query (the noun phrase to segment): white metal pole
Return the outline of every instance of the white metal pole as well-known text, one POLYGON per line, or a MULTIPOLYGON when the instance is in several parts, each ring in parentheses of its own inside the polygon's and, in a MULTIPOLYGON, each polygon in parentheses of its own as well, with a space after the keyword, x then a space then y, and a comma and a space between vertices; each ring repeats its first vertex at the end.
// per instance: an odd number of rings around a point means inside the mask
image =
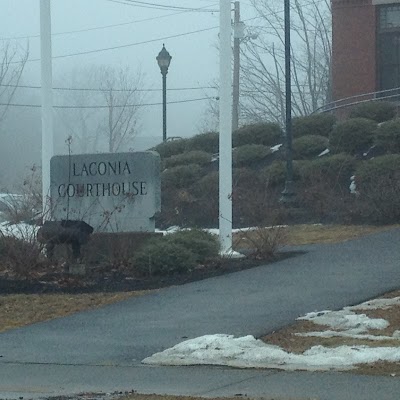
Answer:
POLYGON ((53 155, 54 150, 53 145, 53 109, 52 86, 52 55, 51 32, 51 15, 50 0, 40 0, 41 52, 41 84, 42 88, 41 92, 42 98, 42 172, 43 218, 48 220, 50 212, 49 208, 50 204, 50 160, 53 155))
POLYGON ((219 105, 219 223, 221 250, 222 254, 229 254, 232 249, 232 64, 231 29, 231 0, 220 0, 220 31, 219 35, 220 41, 220 82, 219 105))

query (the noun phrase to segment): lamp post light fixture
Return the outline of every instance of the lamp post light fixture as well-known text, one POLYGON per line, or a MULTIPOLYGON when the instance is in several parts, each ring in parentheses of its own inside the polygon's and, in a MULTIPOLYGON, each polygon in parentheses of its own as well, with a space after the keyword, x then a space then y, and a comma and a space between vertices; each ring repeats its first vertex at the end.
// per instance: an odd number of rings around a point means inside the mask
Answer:
POLYGON ((167 138, 166 105, 166 77, 168 70, 172 57, 166 49, 164 43, 162 49, 156 58, 158 64, 162 75, 163 93, 163 141, 166 142, 167 138))

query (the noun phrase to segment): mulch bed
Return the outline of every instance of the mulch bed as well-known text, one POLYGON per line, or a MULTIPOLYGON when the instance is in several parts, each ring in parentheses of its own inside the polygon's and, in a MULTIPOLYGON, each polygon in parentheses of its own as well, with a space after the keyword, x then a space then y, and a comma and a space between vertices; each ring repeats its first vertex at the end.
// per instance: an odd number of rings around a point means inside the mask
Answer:
POLYGON ((108 292, 117 292, 143 290, 148 290, 177 285, 209 278, 268 264, 298 255, 301 252, 283 252, 277 254, 272 260, 258 260, 249 258, 237 259, 223 259, 206 265, 202 265, 189 272, 164 276, 135 276, 129 269, 122 267, 112 267, 105 265, 90 266, 86 270, 86 275, 76 275, 65 272, 65 266, 52 266, 46 271, 39 272, 28 278, 20 279, 0 275, 0 295, 21 293, 25 294, 42 293, 85 293, 108 292))

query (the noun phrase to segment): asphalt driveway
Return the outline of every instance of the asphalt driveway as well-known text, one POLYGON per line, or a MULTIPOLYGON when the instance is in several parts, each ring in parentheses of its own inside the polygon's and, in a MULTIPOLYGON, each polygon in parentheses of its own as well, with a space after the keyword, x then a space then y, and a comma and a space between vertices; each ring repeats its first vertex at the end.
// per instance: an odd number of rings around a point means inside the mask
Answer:
MULTIPOLYGON (((177 369, 170 368, 144 367, 139 363, 142 359, 185 340, 206 334, 225 333, 239 336, 251 334, 257 336, 276 330, 293 322, 298 316, 314 310, 337 309, 363 301, 387 291, 400 288, 400 229, 395 229, 339 244, 306 246, 307 253, 277 263, 167 289, 97 309, 7 332, 0 334, 0 398, 15 393, 34 393, 30 388, 37 387, 52 379, 52 370, 55 383, 50 385, 51 390, 38 389, 37 393, 76 392, 78 379, 73 377, 80 368, 87 371, 102 368, 131 368, 137 371, 153 371, 156 375, 173 374, 177 369), (65 381, 59 381, 60 368, 68 368, 72 375, 66 375, 65 381), (28 381, 28 370, 38 375, 33 381, 28 381), (40 369, 46 375, 40 379, 40 369)), ((254 376, 287 376, 270 372, 236 371, 231 373, 235 382, 254 376)), ((154 382, 149 372, 148 379, 141 380, 142 390, 154 388, 160 393, 160 381, 154 382)), ((204 371, 205 375, 216 376, 209 367, 184 370, 189 371, 204 371)), ((105 381, 99 375, 97 388, 104 387, 105 381)), ((186 378, 185 382, 193 381, 193 376, 186 378)))

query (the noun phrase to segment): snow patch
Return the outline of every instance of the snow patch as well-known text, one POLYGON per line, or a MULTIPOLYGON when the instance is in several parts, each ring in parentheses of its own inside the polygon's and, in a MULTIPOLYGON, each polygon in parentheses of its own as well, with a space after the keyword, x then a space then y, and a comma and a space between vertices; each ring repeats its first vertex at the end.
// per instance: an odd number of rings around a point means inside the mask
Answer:
POLYGON ((319 325, 329 326, 334 329, 348 330, 357 329, 357 333, 365 332, 371 329, 384 329, 389 326, 389 322, 380 318, 370 318, 364 314, 356 314, 347 308, 337 311, 325 311, 308 313, 303 317, 296 318, 299 320, 307 320, 319 325))
POLYGON ((30 241, 36 238, 37 230, 38 232, 39 227, 35 225, 26 224, 26 223, 11 224, 8 222, 0 223, 0 235, 9 236, 25 240, 30 241))
POLYGON ((185 341, 171 348, 144 359, 141 363, 156 365, 218 365, 245 368, 274 368, 288 370, 305 370, 324 371, 333 369, 338 370, 346 370, 354 368, 355 364, 366 363, 371 363, 385 360, 395 362, 400 360, 400 348, 392 347, 380 347, 370 348, 366 346, 342 346, 335 348, 326 348, 322 346, 315 346, 301 354, 295 354, 289 353, 277 346, 267 344, 250 336, 236 338, 232 335, 217 334, 215 335, 207 335, 185 341))

